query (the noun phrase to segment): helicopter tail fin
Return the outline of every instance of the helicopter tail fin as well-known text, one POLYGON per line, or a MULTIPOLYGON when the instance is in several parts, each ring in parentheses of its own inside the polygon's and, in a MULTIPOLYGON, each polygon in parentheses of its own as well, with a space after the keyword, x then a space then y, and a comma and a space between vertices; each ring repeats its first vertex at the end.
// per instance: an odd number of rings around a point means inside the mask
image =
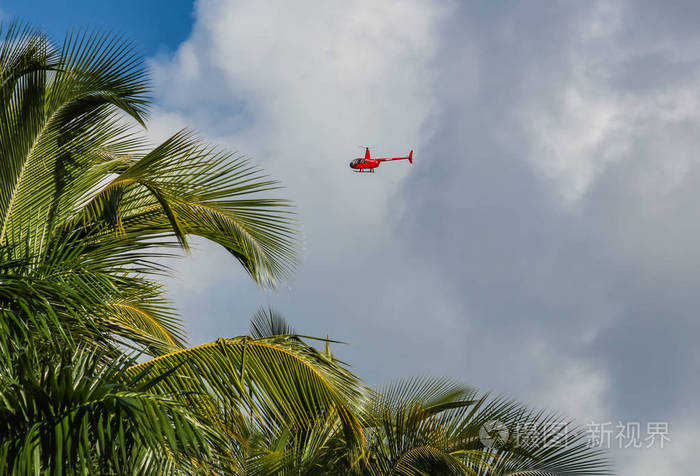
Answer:
POLYGON ((411 150, 409 155, 408 158, 410 164, 414 163, 413 162, 413 150, 411 150))

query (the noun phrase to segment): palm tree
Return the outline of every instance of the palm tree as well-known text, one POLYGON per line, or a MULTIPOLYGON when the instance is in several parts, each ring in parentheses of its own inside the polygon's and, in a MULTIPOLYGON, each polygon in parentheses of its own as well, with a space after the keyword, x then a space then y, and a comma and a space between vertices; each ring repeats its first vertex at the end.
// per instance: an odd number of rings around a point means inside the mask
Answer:
MULTIPOLYGON (((151 150, 136 127, 143 126, 148 102, 148 86, 143 64, 120 39, 93 33, 69 35, 61 48, 56 50, 38 30, 11 25, 0 48, 0 143, 3 159, 0 175, 0 305, 2 312, 0 347, 7 382, 15 382, 18 368, 49 386, 41 394, 46 402, 58 395, 47 374, 67 374, 53 365, 56 354, 83 370, 82 358, 90 360, 90 378, 98 388, 111 388, 116 381, 148 402, 154 395, 199 423, 188 430, 208 429, 199 440, 229 442, 208 459, 224 467, 232 467, 228 457, 238 452, 243 419, 268 430, 281 425, 302 426, 320 415, 338 419, 349 435, 360 434, 354 407, 360 381, 345 369, 296 337, 240 337, 186 349, 179 318, 167 303, 156 277, 166 271, 162 260, 187 247, 190 236, 201 236, 223 245, 261 286, 272 286, 292 270, 296 255, 294 224, 288 201, 256 196, 277 187, 246 160, 212 148, 183 130, 151 150), (128 366, 123 354, 126 347, 157 357, 147 362, 128 366), (30 353, 32 360, 19 358, 30 353)), ((99 424, 111 424, 99 415, 83 428, 82 449, 53 459, 42 456, 60 449, 60 441, 42 436, 53 431, 50 425, 20 444, 11 441, 47 415, 35 411, 28 419, 23 405, 7 403, 4 410, 8 423, 2 441, 20 462, 5 469, 89 467, 104 448, 93 440, 99 424), (45 450, 28 461, 31 447, 45 450)), ((135 413, 111 416, 132 428, 158 430, 136 418, 146 407, 135 413)), ((176 454, 172 437, 161 443, 160 452, 176 454)), ((5 388, 14 392, 35 381, 31 377, 5 388)), ((76 406, 94 394, 88 393, 73 392, 76 406)), ((177 429, 174 411, 165 418, 177 429)), ((124 450, 125 444, 109 445, 124 450)), ((112 403, 116 395, 106 392, 112 403)))
MULTIPOLYGON (((332 401, 319 406, 302 419, 290 414, 278 417, 276 412, 258 416, 253 412, 238 417, 230 433, 244 443, 235 447, 236 474, 257 475, 302 475, 311 476, 329 474, 378 476, 451 475, 500 476, 527 474, 536 476, 591 475, 611 474, 604 454, 587 444, 585 432, 557 414, 533 411, 509 399, 491 397, 443 378, 425 378, 400 381, 376 391, 353 380, 352 374, 342 372, 355 391, 342 399, 354 412, 357 422, 344 419, 341 411, 328 413, 324 410, 332 401), (360 424, 360 434, 356 433, 354 424, 360 424)), ((238 338, 256 346, 274 342, 291 342, 305 347, 304 340, 277 312, 260 310, 251 321, 251 337, 238 338)), ((199 372, 207 387, 232 376, 221 366, 226 359, 212 366, 210 372, 199 372)), ((330 350, 331 341, 326 340, 324 352, 306 346, 307 352, 332 364, 338 364, 330 350)), ((170 362, 159 371, 169 370, 178 360, 165 356, 135 367, 140 369, 170 362)), ((274 394, 274 401, 298 401, 300 397, 288 394, 274 394)), ((253 356, 250 369, 256 371, 267 363, 253 356)), ((252 378, 249 385, 275 377, 266 373, 252 378)), ((233 360, 237 363, 242 359, 242 352, 233 360)), ((277 375, 289 372, 289 368, 280 370, 277 375)))
POLYGON ((422 378, 397 382, 377 392, 367 413, 369 454, 363 474, 374 475, 482 475, 503 476, 519 474, 550 476, 555 475, 608 474, 607 462, 598 451, 588 447, 585 433, 557 415, 531 411, 522 405, 507 399, 490 397, 442 378, 422 378))
MULTIPOLYGON (((120 373, 108 373, 109 380, 128 375, 128 383, 174 401, 218 432, 223 422, 238 418, 240 403, 269 418, 306 420, 313 409, 339 410, 349 431, 357 425, 350 407, 356 379, 344 369, 323 361, 299 341, 274 339, 264 343, 245 338, 223 340, 186 350, 181 324, 155 278, 167 270, 162 261, 187 247, 191 236, 201 236, 224 246, 261 286, 273 286, 293 269, 296 257, 294 222, 288 201, 257 196, 277 187, 246 160, 212 148, 184 130, 150 150, 137 127, 143 127, 148 103, 148 84, 143 63, 121 39, 87 31, 69 36, 58 50, 38 30, 11 24, 0 47, 0 147, 3 157, 0 173, 0 308, 2 312, 0 350, 7 370, 29 365, 18 357, 31 352, 36 368, 59 370, 50 365, 55 356, 88 348, 91 361, 108 366, 112 358, 121 363, 120 373), (206 367, 216 360, 232 370, 235 366, 241 372, 223 385, 205 387, 206 367), (131 369, 123 368, 125 348, 164 358, 131 369), (161 372, 152 378, 152 367, 161 372)), ((48 439, 27 440, 27 446, 48 444, 48 439)), ((21 412, 22 406, 7 405, 6 412, 21 412)), ((21 425, 3 435, 22 435, 21 425)), ((57 467, 46 459, 41 468, 57 467)), ((12 382, 15 374, 8 371, 7 378, 12 382)), ((76 462, 65 454, 63 462, 76 462)), ((97 371, 97 382, 106 377, 97 371)))
MULTIPOLYGON (((326 350, 322 352, 304 340, 312 338, 297 335, 280 315, 272 311, 261 310, 251 320, 251 335, 224 339, 157 357, 127 369, 129 375, 141 375, 144 380, 161 379, 154 389, 166 395, 177 395, 181 402, 197 414, 206 416, 208 422, 229 438, 231 446, 222 458, 231 474, 269 474, 270 464, 279 464, 288 471, 288 460, 277 461, 269 452, 271 439, 285 438, 276 445, 291 444, 318 428, 333 429, 333 435, 342 439, 343 453, 359 453, 365 445, 363 428, 360 416, 367 389, 356 376, 347 370, 330 352, 329 340, 325 338, 326 350)), ((320 465, 320 459, 312 458, 311 465, 320 465)))
POLYGON ((559 421, 554 417, 533 416, 515 404, 481 397, 435 380, 374 393, 331 354, 330 340, 298 335, 276 312, 262 311, 253 318, 250 334, 187 348, 180 318, 168 302, 157 278, 168 271, 165 261, 187 250, 192 236, 204 237, 226 248, 260 286, 273 287, 295 268, 297 246, 294 217, 287 201, 266 196, 277 187, 246 159, 213 148, 184 130, 151 149, 143 134, 149 101, 149 86, 142 60, 119 38, 87 31, 70 34, 58 49, 38 30, 15 24, 8 27, 0 47, 0 402, 0 473, 92 474, 505 474, 521 470, 534 474, 605 474, 597 454, 580 446, 580 433, 570 440, 575 449, 562 451, 546 447, 517 445, 508 440, 491 449, 476 441, 478 432, 486 421, 498 420, 512 426, 522 421, 559 421))
POLYGON ((125 374, 130 362, 122 358, 107 361, 96 351, 82 348, 72 351, 48 361, 27 350, 9 361, 4 359, 0 368, 0 473, 9 475, 44 474, 162 474, 179 471, 192 474, 208 468, 213 454, 227 445, 222 436, 175 400, 147 391, 159 380, 139 381, 125 374))
MULTIPOLYGON (((153 278, 165 270, 160 259, 172 254, 176 247, 187 250, 190 236, 202 236, 225 247, 262 286, 272 286, 292 270, 296 254, 294 226, 287 201, 256 196, 277 187, 246 160, 212 148, 184 130, 150 150, 141 131, 148 107, 148 82, 142 60, 132 53, 128 44, 111 36, 84 32, 68 36, 60 49, 55 49, 39 31, 16 25, 10 26, 0 47, 0 145, 4 159, 0 177, 0 247, 6 261, 22 263, 13 269, 13 276, 37 285, 48 283, 65 285, 91 304, 77 309, 89 315, 110 340, 117 340, 154 355, 181 348, 185 338, 179 319, 167 303, 160 285, 153 278)), ((54 300, 54 309, 60 309, 66 303, 54 300)), ((7 302, 4 308, 16 309, 7 302)))

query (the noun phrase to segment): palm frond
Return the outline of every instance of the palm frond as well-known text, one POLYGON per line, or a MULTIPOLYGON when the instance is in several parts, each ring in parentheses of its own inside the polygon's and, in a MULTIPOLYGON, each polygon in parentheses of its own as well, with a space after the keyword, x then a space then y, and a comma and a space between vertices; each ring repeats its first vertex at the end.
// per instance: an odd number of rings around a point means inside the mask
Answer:
POLYGON ((272 308, 266 309, 262 308, 255 313, 251 319, 250 328, 250 335, 254 338, 264 338, 278 336, 282 336, 297 335, 296 331, 291 327, 283 316, 272 308))
POLYGON ((116 175, 86 204, 84 216, 91 219, 99 217, 128 236, 153 236, 172 235, 184 248, 188 246, 187 235, 201 236, 222 245, 233 254, 259 284, 272 286, 293 271, 297 255, 296 228, 289 202, 280 199, 260 198, 255 195, 277 189, 277 182, 265 178, 248 160, 225 153, 206 145, 186 131, 181 131, 147 154, 130 158, 124 171, 116 175))
POLYGON ((372 401, 367 408, 365 422, 369 451, 365 470, 370 474, 491 475, 532 474, 553 476, 611 474, 609 463, 600 451, 587 446, 582 431, 556 415, 530 411, 525 407, 510 400, 490 397, 443 379, 422 378, 396 382, 375 393, 372 401), (499 444, 484 444, 483 428, 496 421, 508 433, 503 441, 493 440, 499 444), (526 438, 522 438, 524 429, 530 431, 526 438))
POLYGON ((54 282, 76 295, 75 307, 51 301, 56 318, 68 320, 77 313, 87 313, 108 327, 105 332, 119 343, 158 355, 183 347, 184 334, 179 319, 152 278, 164 271, 163 258, 173 257, 175 247, 188 247, 188 236, 199 235, 226 247, 260 285, 273 286, 291 272, 297 257, 295 224, 287 201, 258 196, 277 187, 275 182, 267 179, 249 162, 206 145, 183 130, 151 151, 137 125, 144 125, 149 102, 149 85, 143 60, 133 52, 131 45, 120 37, 87 30, 72 31, 58 49, 38 30, 12 23, 7 29, 0 50, 0 148, 3 158, 0 170, 0 247, 4 247, 8 259, 26 263, 21 279, 43 288, 54 282))
POLYGON ((279 427, 306 428, 320 416, 336 413, 349 441, 362 439, 360 423, 356 416, 362 395, 360 383, 355 376, 328 357, 294 336, 283 336, 255 339, 245 336, 217 341, 164 355, 134 366, 129 372, 151 372, 162 373, 176 366, 180 369, 164 381, 159 388, 164 392, 182 393, 183 389, 189 391, 187 405, 200 407, 205 411, 212 411, 212 400, 242 415, 247 415, 263 427, 279 427))
POLYGON ((0 435, 0 473, 5 474, 30 474, 39 473, 62 474, 161 474, 164 469, 171 468, 170 474, 199 472, 210 461, 217 448, 225 446, 224 440, 213 428, 205 425, 177 402, 143 390, 154 382, 146 381, 137 386, 123 373, 127 363, 123 358, 106 363, 102 356, 91 351, 79 350, 74 353, 47 361, 37 360, 30 352, 15 356, 13 366, 4 361, 0 371, 0 435))

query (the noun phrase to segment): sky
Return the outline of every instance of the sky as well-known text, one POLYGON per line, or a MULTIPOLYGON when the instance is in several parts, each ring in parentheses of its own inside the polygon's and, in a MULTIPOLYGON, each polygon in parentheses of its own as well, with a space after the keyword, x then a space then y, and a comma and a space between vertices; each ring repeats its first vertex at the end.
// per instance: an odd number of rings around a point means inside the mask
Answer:
POLYGON ((155 99, 148 132, 156 142, 187 126, 214 143, 247 155, 285 186, 278 194, 294 200, 302 227, 303 258, 295 277, 274 292, 260 290, 225 252, 203 241, 176 268, 177 278, 167 281, 171 296, 183 315, 193 344, 248 332, 248 318, 261 306, 274 306, 301 332, 349 342, 334 349, 372 386, 412 375, 448 375, 463 383, 568 415, 581 425, 605 425, 612 432, 611 451, 618 475, 683 475, 695 473, 700 432, 699 379, 700 233, 700 4, 693 1, 494 2, 425 0, 363 2, 216 0, 165 2, 75 2, 69 11, 59 2, 0 2, 3 18, 20 17, 44 27, 58 39, 71 26, 88 24, 124 33, 141 47, 152 73, 155 99), (667 424, 670 441, 647 448, 620 448, 617 425, 628 428, 638 423, 645 438, 649 424, 667 424), (358 145, 373 145, 376 155, 404 155, 414 148, 414 163, 386 163, 373 174, 353 174, 347 164, 364 153, 358 145))
POLYGON ((162 52, 172 51, 187 38, 192 28, 194 17, 194 3, 190 0, 145 1, 139 0, 121 0, 117 2, 102 0, 63 0, 59 1, 37 0, 0 0, 0 19, 25 21, 42 28, 57 42, 62 41, 67 32, 74 28, 93 28, 122 35, 134 44, 135 50, 146 57, 162 52))

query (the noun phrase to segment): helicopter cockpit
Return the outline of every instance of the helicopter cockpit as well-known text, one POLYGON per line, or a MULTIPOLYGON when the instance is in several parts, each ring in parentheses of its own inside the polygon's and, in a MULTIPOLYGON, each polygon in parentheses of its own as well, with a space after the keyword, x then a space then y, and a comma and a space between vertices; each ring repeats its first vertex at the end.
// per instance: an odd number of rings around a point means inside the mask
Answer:
POLYGON ((350 167, 354 167, 358 165, 360 163, 361 159, 354 159, 354 160, 350 162, 350 167))

